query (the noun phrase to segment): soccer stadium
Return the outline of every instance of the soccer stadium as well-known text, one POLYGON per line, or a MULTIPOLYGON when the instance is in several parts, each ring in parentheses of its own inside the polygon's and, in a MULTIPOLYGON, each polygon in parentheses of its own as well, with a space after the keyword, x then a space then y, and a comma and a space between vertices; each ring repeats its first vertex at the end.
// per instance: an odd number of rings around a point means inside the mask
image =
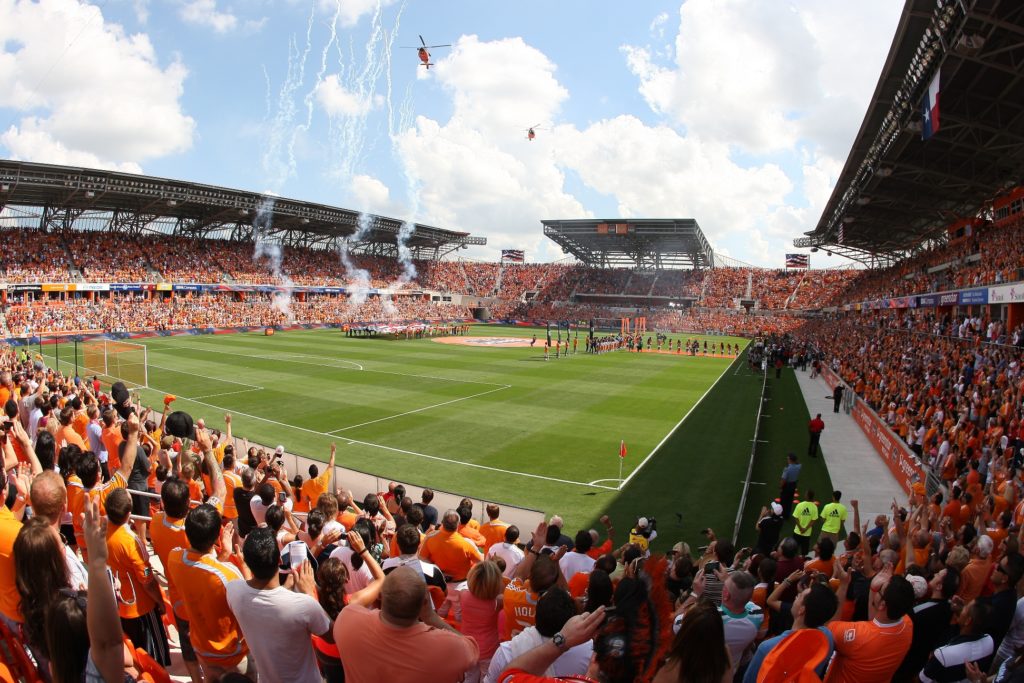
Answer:
MULTIPOLYGON (((861 120, 817 212, 767 266, 744 262, 713 216, 641 217, 629 209, 534 215, 528 231, 553 259, 533 261, 500 230, 446 223, 435 209, 411 216, 339 205, 203 182, 16 152, 13 126, 0 142, 0 244, 0 440, 4 458, 0 507, 0 682, 185 681, 746 682, 1024 681, 1024 4, 1004 1, 906 0, 861 120)), ((362 139, 374 101, 359 109, 337 79, 331 100, 349 117, 320 142, 293 136, 290 162, 343 140, 354 160, 380 153, 362 139)), ((418 36, 419 72, 455 90, 443 46, 418 36)), ((540 122, 525 129, 528 154, 569 154, 544 139, 584 134, 540 122)), ((292 37, 286 86, 297 93, 308 54, 292 37)), ((430 128, 423 116, 403 134, 389 128, 395 150, 408 151, 430 128)), ((46 5, 0 0, 0 19, 46 5)), ((367 45, 388 55, 386 69, 395 35, 383 30, 367 45)), ((331 31, 359 25, 338 4, 331 31)), ((219 35, 235 29, 228 13, 213 13, 219 35)), ((433 158, 434 170, 458 175, 455 161, 433 158)), ((651 55, 624 48, 634 68, 651 55)), ((704 173, 702 183, 738 182, 704 173)), ((751 233, 752 254, 768 243, 751 233)))

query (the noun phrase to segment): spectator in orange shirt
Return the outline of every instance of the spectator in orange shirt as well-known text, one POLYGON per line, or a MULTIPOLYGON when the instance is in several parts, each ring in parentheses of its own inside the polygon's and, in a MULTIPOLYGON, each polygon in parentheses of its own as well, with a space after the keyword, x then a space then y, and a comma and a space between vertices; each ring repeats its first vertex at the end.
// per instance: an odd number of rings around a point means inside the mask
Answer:
POLYGON ((479 532, 485 538, 484 550, 485 554, 494 544, 504 541, 505 537, 505 532, 509 524, 499 519, 500 510, 498 505, 492 503, 486 505, 485 510, 488 516, 488 521, 480 527, 479 532))
POLYGON ((310 465, 308 472, 309 474, 309 479, 302 483, 301 488, 302 497, 309 502, 309 505, 315 505, 321 495, 329 490, 332 473, 335 467, 336 445, 332 443, 331 448, 331 453, 328 465, 324 472, 320 474, 316 465, 310 465))
POLYGON ((980 596, 992 571, 993 565, 991 558, 993 547, 992 539, 985 535, 981 535, 977 539, 968 564, 961 573, 961 582, 957 595, 962 598, 965 604, 980 596))
POLYGON ((442 528, 427 536, 420 548, 420 558, 438 565, 450 583, 464 581, 471 566, 481 561, 483 557, 475 545, 458 532, 460 517, 459 513, 449 509, 442 518, 442 528))
POLYGON ((459 523, 458 532, 464 537, 476 545, 478 549, 484 549, 486 545, 486 538, 476 529, 469 524, 472 520, 472 509, 461 505, 456 511, 459 516, 459 523))
POLYGON ((132 499, 127 489, 118 488, 107 497, 106 508, 108 522, 107 537, 108 564, 119 587, 119 612, 124 632, 136 647, 142 648, 162 666, 170 665, 170 651, 161 616, 164 611, 164 598, 148 560, 148 556, 142 540, 132 531, 129 522, 132 509, 132 499))
POLYGON ((83 452, 88 450, 88 446, 85 441, 78 433, 72 424, 75 414, 74 409, 70 406, 66 406, 60 411, 59 418, 60 428, 55 436, 58 449, 68 445, 74 445, 79 447, 83 452))

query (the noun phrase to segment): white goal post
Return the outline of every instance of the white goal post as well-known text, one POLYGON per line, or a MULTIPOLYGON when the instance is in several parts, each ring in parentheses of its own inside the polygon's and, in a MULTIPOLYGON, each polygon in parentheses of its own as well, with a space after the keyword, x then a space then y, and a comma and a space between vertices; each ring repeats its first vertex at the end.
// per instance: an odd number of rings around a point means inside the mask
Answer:
POLYGON ((128 388, 148 388, 148 362, 147 347, 142 344, 102 339, 83 341, 81 361, 83 376, 97 376, 104 382, 110 384, 121 380, 128 388))

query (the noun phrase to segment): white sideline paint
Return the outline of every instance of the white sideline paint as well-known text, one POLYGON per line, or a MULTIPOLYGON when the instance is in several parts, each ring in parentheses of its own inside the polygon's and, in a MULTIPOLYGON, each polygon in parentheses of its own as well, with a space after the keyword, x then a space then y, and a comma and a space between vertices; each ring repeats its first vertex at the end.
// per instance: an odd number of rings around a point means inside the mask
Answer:
POLYGON ((482 396, 499 391, 511 388, 511 385, 505 385, 487 391, 455 399, 423 407, 397 414, 334 430, 328 433, 333 435, 342 432, 360 427, 369 425, 421 412, 435 408, 482 396))
MULTIPOLYGON (((373 448, 377 448, 431 460, 453 464, 505 474, 578 486, 614 491, 618 488, 569 480, 523 472, 514 471, 441 457, 374 443, 341 437, 348 445, 357 444, 373 448)), ((328 438, 334 438, 333 434, 296 426, 199 400, 180 397, 181 400, 205 406, 218 411, 223 411, 286 428, 300 431, 328 438)), ((162 391, 151 386, 152 391, 162 391)))
MULTIPOLYGON (((721 380, 725 377, 728 372, 729 366, 727 366, 716 380, 694 404, 680 420, 651 451, 643 460, 621 483, 618 488, 618 491, 625 487, 634 476, 638 473, 663 445, 678 429, 689 416, 700 404, 706 396, 710 394, 721 380)), ((743 357, 742 352, 733 362, 734 364, 739 362, 743 357)))

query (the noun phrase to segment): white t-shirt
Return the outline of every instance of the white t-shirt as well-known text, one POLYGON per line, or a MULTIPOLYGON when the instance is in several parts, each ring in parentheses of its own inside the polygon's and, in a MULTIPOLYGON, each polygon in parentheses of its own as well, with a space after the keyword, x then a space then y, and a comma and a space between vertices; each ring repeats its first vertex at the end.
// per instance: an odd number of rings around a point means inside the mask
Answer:
POLYGON ((584 553, 572 551, 566 553, 559 562, 559 566, 567 582, 577 573, 582 572, 590 572, 595 564, 595 560, 584 553))
MULTIPOLYGON (((508 641, 502 643, 492 657, 487 674, 484 679, 484 683, 497 683, 500 675, 516 657, 537 647, 550 640, 539 633, 535 626, 530 626, 508 641)), ((593 654, 593 641, 588 641, 571 648, 557 658, 543 674, 548 677, 581 676, 586 674, 593 654)))
POLYGON ((227 601, 240 626, 251 653, 256 662, 260 680, 303 683, 321 680, 310 636, 325 634, 331 627, 331 620, 316 600, 302 593, 297 593, 280 586, 270 590, 256 590, 245 581, 232 581, 227 584, 227 601))
POLYGON ((492 545, 487 552, 487 560, 495 557, 499 557, 503 558, 506 564, 506 568, 503 574, 505 578, 511 578, 513 575, 517 566, 524 560, 524 552, 514 544, 502 542, 492 545))
POLYGON ((352 561, 353 552, 350 547, 346 546, 340 546, 331 552, 330 557, 338 559, 345 564, 349 575, 345 588, 347 594, 355 593, 370 584, 373 580, 373 576, 365 561, 358 570, 353 568, 352 561))
MULTIPOLYGON (((267 509, 271 506, 263 504, 262 500, 258 495, 254 495, 250 501, 250 508, 256 522, 257 526, 264 526, 266 523, 265 517, 267 509)), ((293 502, 290 497, 282 504, 285 510, 292 511, 293 502)), ((273 504, 279 504, 276 499, 273 504)))

